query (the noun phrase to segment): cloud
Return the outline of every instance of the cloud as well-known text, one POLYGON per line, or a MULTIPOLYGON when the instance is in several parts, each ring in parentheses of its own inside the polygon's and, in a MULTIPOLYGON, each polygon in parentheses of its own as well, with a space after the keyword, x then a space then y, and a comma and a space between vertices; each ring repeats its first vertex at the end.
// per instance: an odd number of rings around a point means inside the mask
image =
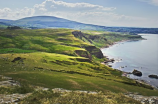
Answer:
POLYGON ((43 12, 47 11, 47 12, 51 11, 52 12, 58 11, 63 12, 67 11, 72 12, 81 11, 79 12, 86 11, 103 11, 101 12, 106 11, 112 11, 116 9, 117 8, 111 7, 105 7, 97 5, 95 5, 87 3, 69 3, 61 1, 49 0, 48 0, 44 1, 44 2, 40 4, 36 4, 34 7, 35 10, 43 12))
POLYGON ((11 10, 10 8, 6 8, 0 9, 0 18, 3 19, 19 19, 24 17, 33 16, 34 12, 34 9, 25 7, 26 8, 20 9, 11 10))
POLYGON ((8 17, 12 10, 9 8, 2 8, 4 9, 0 9, 0 17, 2 18, 5 17, 3 18, 8 17))
POLYGON ((152 3, 158 6, 158 0, 152 0, 152 3))
POLYGON ((40 4, 37 4, 34 6, 35 12, 36 10, 35 15, 44 15, 55 16, 68 19, 71 20, 77 21, 85 23, 101 25, 113 25, 117 23, 120 25, 124 25, 122 24, 126 21, 134 22, 138 23, 138 21, 146 20, 145 19, 140 17, 136 17, 121 15, 115 13, 116 8, 114 7, 103 7, 103 6, 86 3, 69 3, 61 1, 49 0, 47 0, 40 4))
POLYGON ((40 4, 37 4, 32 7, 33 8, 28 8, 26 7, 22 9, 18 9, 12 10, 10 8, 6 8, 0 9, 0 18, 7 19, 18 19, 31 16, 36 16, 43 15, 54 16, 63 18, 67 19, 84 23, 100 25, 107 26, 145 26, 146 24, 150 24, 150 25, 147 26, 155 26, 152 24, 154 24, 154 20, 150 21, 146 18, 145 17, 141 17, 129 16, 121 14, 122 15, 115 13, 115 12, 117 8, 113 7, 106 7, 98 5, 96 5, 88 3, 69 3, 62 1, 48 0, 46 0, 40 4))
POLYGON ((158 6, 158 0, 139 0, 145 2, 146 2, 152 5, 158 6))

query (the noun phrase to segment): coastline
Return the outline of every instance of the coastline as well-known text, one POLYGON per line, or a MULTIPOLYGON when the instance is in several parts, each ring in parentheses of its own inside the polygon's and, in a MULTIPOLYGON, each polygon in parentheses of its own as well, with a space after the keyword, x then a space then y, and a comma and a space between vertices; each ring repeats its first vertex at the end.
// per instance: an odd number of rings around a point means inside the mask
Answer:
MULTIPOLYGON (((130 40, 123 40, 115 42, 111 43, 113 44, 108 44, 108 45, 100 48, 100 50, 105 49, 103 48, 108 48, 116 44, 118 44, 122 42, 131 42, 143 40, 148 40, 144 38, 140 39, 136 39, 130 40)), ((106 57, 108 56, 103 56, 106 57)))
MULTIPOLYGON (((137 79, 130 78, 131 73, 133 76, 133 73, 131 72, 127 72, 123 71, 118 68, 117 69, 113 68, 114 69, 122 72, 122 76, 136 81, 137 83, 144 84, 150 86, 155 90, 158 90, 158 86, 154 86, 151 84, 149 84, 147 80, 137 79)), ((129 40, 124 40, 112 43, 112 44, 105 47, 100 48, 100 50, 111 47, 112 46, 116 44, 118 44, 122 42, 130 42, 144 40, 148 40, 144 38, 143 39, 139 39, 129 40)), ((113 58, 111 59, 107 57, 109 56, 104 55, 104 59, 105 57, 106 59, 107 60, 101 63, 107 66, 112 68, 112 65, 109 65, 109 63, 113 63, 117 61, 113 58)), ((120 60, 122 61, 122 59, 117 59, 120 60)), ((120 66, 123 67, 125 66, 120 66)))

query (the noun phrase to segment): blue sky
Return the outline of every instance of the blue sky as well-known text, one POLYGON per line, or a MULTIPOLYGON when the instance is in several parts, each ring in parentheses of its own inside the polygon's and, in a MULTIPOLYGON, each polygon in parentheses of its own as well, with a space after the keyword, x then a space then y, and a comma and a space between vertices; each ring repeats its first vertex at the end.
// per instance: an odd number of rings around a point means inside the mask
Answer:
POLYGON ((26 17, 35 16, 46 15, 59 17, 84 23, 100 25, 107 26, 117 26, 138 27, 154 27, 158 28, 158 0, 24 0, 0 0, 0 19, 10 19, 14 20, 26 17))

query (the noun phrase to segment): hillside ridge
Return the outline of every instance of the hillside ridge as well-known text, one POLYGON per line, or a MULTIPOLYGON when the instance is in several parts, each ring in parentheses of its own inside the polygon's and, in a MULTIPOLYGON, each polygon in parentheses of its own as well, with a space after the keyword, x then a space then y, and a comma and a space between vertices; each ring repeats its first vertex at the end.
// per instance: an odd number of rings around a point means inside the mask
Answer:
POLYGON ((6 26, 19 26, 25 28, 35 29, 44 28, 66 28, 80 30, 92 30, 101 31, 118 32, 129 33, 135 35, 137 35, 139 33, 147 33, 158 34, 158 28, 149 28, 133 27, 114 27, 106 26, 106 23, 105 26, 101 26, 93 24, 80 23, 80 22, 69 20, 61 18, 60 18, 53 16, 34 16, 32 17, 28 17, 17 20, 8 20, 0 19, 0 23, 1 22, 8 24, 9 25, 5 25, 5 27, 0 25, 0 28, 6 28, 6 26))
MULTIPOLYGON (((117 33, 112 32, 96 31, 89 31, 91 30, 82 31, 70 29, 25 29, 9 28, 5 29, 0 29, 0 72, 2 76, 10 77, 15 81, 20 83, 20 87, 0 87, 0 94, 11 95, 15 93, 33 93, 21 101, 22 103, 31 102, 31 103, 36 102, 47 101, 44 99, 49 99, 48 104, 52 101, 54 95, 56 99, 60 99, 59 93, 56 97, 56 93, 51 90, 45 91, 33 91, 38 87, 49 88, 47 89, 61 88, 74 91, 74 90, 91 91, 97 92, 100 91, 104 93, 99 97, 102 99, 98 101, 104 101, 105 95, 110 98, 106 101, 115 102, 119 103, 138 102, 132 99, 125 99, 123 93, 129 93, 127 92, 137 93, 146 96, 158 96, 158 91, 149 85, 144 84, 134 80, 122 76, 122 72, 116 69, 113 69, 101 63, 106 60, 100 50, 101 47, 107 46, 119 41, 124 40, 143 39, 138 35, 133 35, 117 33), (114 101, 111 96, 115 97, 114 101)), ((72 93, 67 93, 71 95, 66 97, 74 96, 78 96, 76 101, 79 101, 80 98, 85 98, 84 94, 72 93)), ((85 102, 92 101, 88 98, 94 99, 93 98, 99 99, 95 96, 91 95, 87 95, 85 102)), ((0 75, 0 80, 5 81, 0 75)), ((63 102, 64 97, 61 98, 63 102)))

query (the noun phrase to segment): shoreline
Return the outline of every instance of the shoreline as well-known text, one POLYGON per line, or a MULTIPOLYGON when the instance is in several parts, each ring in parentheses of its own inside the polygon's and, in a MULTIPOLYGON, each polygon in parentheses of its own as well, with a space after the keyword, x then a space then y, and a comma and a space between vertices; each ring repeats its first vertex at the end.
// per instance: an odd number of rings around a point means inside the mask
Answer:
MULTIPOLYGON (((123 76, 130 79, 137 81, 136 82, 150 86, 155 90, 158 90, 158 86, 154 86, 154 85, 148 83, 148 80, 136 79, 130 78, 131 73, 133 76, 133 73, 131 72, 127 72, 123 71, 118 68, 117 69, 113 68, 114 69, 122 72, 122 76, 123 76)), ((144 39, 140 39, 136 40, 138 39, 134 40, 136 39, 132 40, 124 40, 112 43, 112 44, 105 47, 99 49, 101 50, 105 48, 108 48, 116 44, 118 44, 122 42, 128 42, 128 41, 130 42, 135 41, 146 40, 148 39, 142 38, 144 39)), ((107 66, 112 68, 112 65, 109 65, 109 63, 113 63, 117 61, 113 58, 111 60, 109 57, 104 55, 104 58, 106 58, 106 61, 102 62, 101 63, 107 66)), ((121 60, 123 59, 119 59, 117 60, 121 60)), ((125 66, 120 66, 123 67, 125 66)))
POLYGON ((121 76, 124 77, 131 79, 137 82, 138 83, 144 84, 149 86, 153 88, 153 90, 158 90, 158 86, 153 86, 153 85, 148 83, 148 80, 138 79, 134 79, 130 77, 131 73, 133 76, 133 73, 131 72, 127 72, 117 69, 113 68, 112 67, 112 65, 108 65, 108 63, 101 62, 103 63, 100 64, 103 64, 109 67, 110 67, 115 70, 117 70, 123 73, 122 74, 121 76))

